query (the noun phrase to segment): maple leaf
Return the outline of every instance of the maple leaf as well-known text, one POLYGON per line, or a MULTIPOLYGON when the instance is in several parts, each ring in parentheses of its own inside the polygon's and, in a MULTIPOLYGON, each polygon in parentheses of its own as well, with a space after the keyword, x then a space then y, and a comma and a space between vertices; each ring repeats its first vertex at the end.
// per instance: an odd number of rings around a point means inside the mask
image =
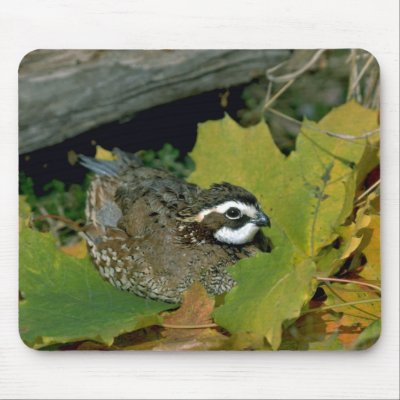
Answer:
POLYGON ((153 349, 158 350, 195 350, 216 349, 221 347, 229 339, 216 330, 212 320, 211 314, 214 308, 215 300, 208 295, 204 287, 199 283, 194 283, 189 290, 185 291, 183 295, 183 299, 181 307, 176 311, 170 312, 164 315, 163 325, 166 329, 162 334, 165 339, 159 342, 153 349))
POLYGON ((29 208, 21 198, 19 279, 21 298, 19 306, 19 322, 20 334, 24 342, 29 346, 37 349, 54 344, 86 340, 91 340, 111 346, 115 337, 123 333, 159 323, 160 319, 158 312, 175 307, 173 305, 144 299, 127 292, 120 291, 102 279, 91 262, 87 257, 80 259, 66 254, 57 248, 54 237, 47 233, 41 233, 30 228, 28 222, 29 208))
MULTIPOLYGON (((302 308, 311 298, 316 286, 313 278, 321 251, 329 247, 330 253, 325 267, 331 271, 332 263, 341 256, 333 252, 331 243, 338 238, 342 226, 352 213, 357 181, 375 165, 369 165, 375 144, 363 137, 364 132, 377 130, 377 111, 367 109, 354 102, 350 102, 330 111, 319 123, 304 120, 297 139, 296 148, 288 157, 282 154, 274 142, 268 126, 263 120, 256 126, 243 128, 226 115, 224 119, 200 124, 196 144, 191 154, 196 164, 196 171, 189 177, 190 181, 206 187, 215 182, 227 181, 244 187, 256 195, 271 220, 272 228, 263 230, 273 243, 272 252, 241 261, 228 269, 238 284, 226 295, 225 302, 212 313, 217 323, 232 333, 252 333, 263 334, 274 349, 279 349, 283 324, 300 316, 302 308), (330 133, 345 132, 358 140, 348 141, 330 133), (362 170, 357 169, 357 165, 362 165, 362 170)), ((350 250, 361 243, 354 240, 350 245, 350 250)))

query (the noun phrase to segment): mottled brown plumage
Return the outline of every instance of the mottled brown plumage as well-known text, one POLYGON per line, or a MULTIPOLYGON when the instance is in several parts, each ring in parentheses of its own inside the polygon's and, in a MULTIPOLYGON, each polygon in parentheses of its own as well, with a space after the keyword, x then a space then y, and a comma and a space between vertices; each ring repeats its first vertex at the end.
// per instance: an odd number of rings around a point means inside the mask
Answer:
POLYGON ((225 183, 203 190, 197 186, 178 179, 168 172, 142 166, 138 159, 116 149, 117 161, 100 161, 81 156, 81 163, 98 174, 93 178, 88 192, 86 212, 87 220, 85 232, 91 256, 101 275, 118 289, 131 291, 140 296, 170 302, 180 302, 182 293, 195 281, 200 281, 210 295, 217 295, 229 290, 236 284, 225 268, 240 259, 254 255, 258 251, 268 251, 268 244, 261 232, 256 233, 253 240, 248 243, 237 245, 222 242, 216 239, 215 232, 225 226, 235 232, 251 218, 243 214, 240 218, 231 219, 213 209, 217 205, 234 200, 244 204, 252 204, 255 211, 263 217, 261 226, 267 223, 255 197, 245 189, 225 183))

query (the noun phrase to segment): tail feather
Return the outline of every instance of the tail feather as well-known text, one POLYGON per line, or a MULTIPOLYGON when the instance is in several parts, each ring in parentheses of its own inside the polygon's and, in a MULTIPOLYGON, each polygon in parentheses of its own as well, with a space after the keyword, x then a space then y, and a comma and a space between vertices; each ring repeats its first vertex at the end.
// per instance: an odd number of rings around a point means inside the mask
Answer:
POLYGON ((142 160, 134 154, 125 152, 117 148, 113 148, 112 153, 118 158, 115 160, 100 160, 80 154, 79 156, 80 164, 99 175, 106 176, 111 176, 115 177, 119 175, 121 171, 127 167, 131 167, 136 168, 143 165, 142 160))
POLYGON ((112 176, 117 176, 120 170, 121 166, 116 161, 100 160, 86 156, 81 154, 79 156, 80 164, 83 166, 99 175, 112 176))

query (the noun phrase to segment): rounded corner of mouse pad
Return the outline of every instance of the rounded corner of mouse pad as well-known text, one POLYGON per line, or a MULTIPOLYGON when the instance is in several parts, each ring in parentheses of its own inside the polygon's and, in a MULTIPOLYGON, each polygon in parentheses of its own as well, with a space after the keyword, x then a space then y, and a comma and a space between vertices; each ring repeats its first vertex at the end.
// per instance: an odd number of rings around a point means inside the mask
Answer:
POLYGON ((19 66, 19 332, 23 344, 38 350, 260 350, 367 350, 379 340, 381 328, 380 198, 379 64, 367 49, 149 50, 37 50, 26 53, 19 66))

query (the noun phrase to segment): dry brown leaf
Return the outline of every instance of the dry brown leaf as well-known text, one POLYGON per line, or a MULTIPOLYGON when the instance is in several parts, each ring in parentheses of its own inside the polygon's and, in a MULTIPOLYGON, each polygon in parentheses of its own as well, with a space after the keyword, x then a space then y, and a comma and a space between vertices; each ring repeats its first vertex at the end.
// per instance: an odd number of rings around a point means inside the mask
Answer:
MULTIPOLYGON (((370 303, 366 303, 349 306, 345 308, 339 308, 335 309, 340 313, 341 316, 337 323, 336 329, 338 333, 338 338, 345 348, 350 348, 361 332, 372 322, 380 317, 381 313, 381 306, 379 301, 372 302, 370 303)), ((354 284, 332 284, 331 287, 340 298, 335 298, 330 293, 328 300, 328 304, 337 304, 343 302, 347 303, 350 302, 368 300, 378 300, 379 296, 374 290, 367 288, 358 286, 354 284)))
MULTIPOLYGON (((123 349, 128 350, 152 350, 156 351, 165 350, 223 350, 230 339, 216 330, 211 317, 215 302, 213 298, 209 297, 203 286, 196 282, 190 289, 183 294, 183 301, 181 307, 176 311, 163 314, 163 329, 160 334, 154 330, 153 335, 147 336, 148 340, 144 336, 138 343, 138 338, 132 336, 126 340, 133 344, 123 345, 123 349)), ((138 335, 134 332, 128 335, 138 335)))
POLYGON ((170 328, 169 326, 180 326, 184 327, 193 326, 199 326, 212 324, 211 312, 213 311, 215 302, 213 298, 209 297, 205 289, 201 284, 196 282, 183 295, 183 299, 181 307, 176 311, 164 314, 164 319, 163 324, 166 329, 164 333, 165 337, 177 339, 188 337, 197 336, 203 333, 206 328, 184 329, 177 328, 179 329, 170 328))
POLYGON ((75 257, 81 259, 85 258, 87 255, 87 246, 85 241, 84 240, 80 240, 80 241, 74 244, 66 246, 61 246, 60 250, 67 254, 75 257))
POLYGON ((213 298, 209 297, 203 286, 199 283, 195 283, 190 289, 183 294, 183 301, 181 307, 176 311, 164 314, 164 318, 163 325, 165 329, 162 333, 164 339, 158 342, 153 348, 153 350, 208 350, 221 348, 223 344, 228 338, 212 328, 213 322, 211 316, 215 302, 213 298), (190 329, 192 326, 197 328, 190 329))

